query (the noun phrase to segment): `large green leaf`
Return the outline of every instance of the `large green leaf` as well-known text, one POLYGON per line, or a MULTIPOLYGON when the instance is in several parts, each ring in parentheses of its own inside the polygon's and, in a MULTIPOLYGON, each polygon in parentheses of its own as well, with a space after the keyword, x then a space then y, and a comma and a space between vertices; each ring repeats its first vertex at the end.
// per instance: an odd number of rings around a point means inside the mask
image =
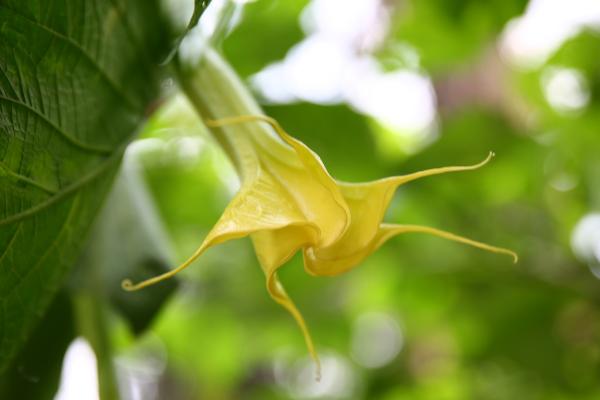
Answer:
POLYGON ((40 317, 77 256, 89 227, 108 189, 124 148, 147 112, 148 106, 158 93, 160 72, 158 65, 168 50, 168 36, 160 17, 157 1, 149 0, 1 0, 0 5, 0 372, 6 367, 40 317))
POLYGON ((58 389, 64 355, 70 343, 76 334, 75 318, 72 305, 66 290, 61 290, 55 297, 44 316, 30 336, 22 350, 12 361, 12 366, 0 378, 0 399, 32 399, 39 400, 54 399, 58 389))

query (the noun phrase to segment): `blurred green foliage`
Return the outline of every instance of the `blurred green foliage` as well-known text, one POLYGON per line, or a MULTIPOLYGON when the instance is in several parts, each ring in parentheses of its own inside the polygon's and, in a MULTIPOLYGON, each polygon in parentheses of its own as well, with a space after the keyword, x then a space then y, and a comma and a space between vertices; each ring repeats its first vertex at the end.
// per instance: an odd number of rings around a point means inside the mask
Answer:
MULTIPOLYGON (((382 143, 383 128, 375 121, 345 105, 324 106, 302 102, 264 106, 265 112, 278 120, 286 130, 316 150, 333 176, 345 181, 363 181, 440 166, 478 163, 491 149, 497 154, 492 163, 477 171, 433 177, 400 187, 386 216, 386 221, 433 226, 517 251, 521 261, 513 266, 507 258, 422 235, 399 236, 349 273, 335 278, 314 278, 305 273, 298 255, 281 270, 280 279, 306 318, 324 363, 324 381, 317 386, 305 369, 311 366, 302 336, 291 317, 268 297, 261 271, 248 239, 215 246, 178 277, 178 288, 167 287, 138 324, 127 312, 144 306, 143 298, 123 313, 124 293, 114 294, 115 279, 138 272, 142 263, 183 262, 199 245, 236 191, 237 179, 231 166, 171 80, 164 83, 164 101, 131 148, 156 208, 126 204, 129 213, 146 222, 160 215, 165 230, 155 224, 141 248, 150 260, 126 249, 99 260, 103 246, 119 246, 110 224, 111 215, 133 230, 135 219, 121 218, 124 204, 107 206, 87 251, 97 258, 82 267, 104 271, 105 305, 121 383, 153 382, 142 388, 150 399, 269 399, 316 398, 441 400, 596 399, 600 397, 600 285, 589 265, 575 258, 571 246, 574 228, 582 217, 600 208, 600 107, 600 35, 588 29, 564 43, 543 65, 527 69, 515 67, 494 52, 506 23, 525 12, 526 0, 463 1, 386 1, 392 13, 390 34, 374 53, 385 67, 404 66, 397 46, 409 46, 419 57, 418 71, 431 77, 439 101, 435 135, 422 146, 390 153, 382 143), (589 100, 581 110, 567 112, 558 110, 548 101, 544 82, 552 71, 566 68, 576 70, 586 82, 589 100), (466 99, 459 91, 443 92, 445 84, 462 74, 465 92, 476 94, 466 99), (368 357, 382 351, 390 355, 381 365, 368 367, 368 357), (477 96, 485 88, 501 93, 490 102, 477 96), (124 265, 107 272, 118 256, 124 265), (104 229, 113 240, 98 239, 104 229)), ((308 0, 261 0, 245 5, 238 26, 221 42, 222 52, 245 80, 285 55, 306 36, 298 22, 308 0)), ((122 244, 144 241, 146 236, 129 233, 122 244)), ((18 361, 27 366, 30 355, 26 351, 18 361)))

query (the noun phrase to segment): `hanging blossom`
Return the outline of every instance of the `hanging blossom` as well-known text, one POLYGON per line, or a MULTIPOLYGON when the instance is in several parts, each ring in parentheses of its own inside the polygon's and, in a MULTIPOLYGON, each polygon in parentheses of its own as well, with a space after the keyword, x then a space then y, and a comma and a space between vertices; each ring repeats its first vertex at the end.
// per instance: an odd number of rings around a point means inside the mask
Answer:
POLYGON ((259 107, 227 64, 215 52, 207 51, 200 64, 193 69, 180 66, 180 79, 184 90, 221 146, 231 158, 241 179, 241 188, 195 253, 185 262, 171 271, 136 284, 128 280, 123 281, 123 288, 130 291, 141 289, 169 278, 186 268, 211 247, 229 240, 249 236, 252 241, 259 262, 266 276, 267 289, 272 298, 290 312, 298 324, 304 336, 308 350, 320 371, 318 356, 304 319, 286 292, 276 273, 296 252, 302 251, 305 271, 314 276, 334 276, 350 270, 395 235, 414 232, 426 233, 493 252, 511 255, 517 262, 517 255, 510 250, 489 245, 431 227, 388 223, 383 222, 383 218, 396 189, 402 184, 428 176, 476 169, 487 163, 494 154, 476 165, 443 167, 362 183, 341 182, 330 176, 318 155, 301 142, 285 132, 275 120, 261 114, 259 107))

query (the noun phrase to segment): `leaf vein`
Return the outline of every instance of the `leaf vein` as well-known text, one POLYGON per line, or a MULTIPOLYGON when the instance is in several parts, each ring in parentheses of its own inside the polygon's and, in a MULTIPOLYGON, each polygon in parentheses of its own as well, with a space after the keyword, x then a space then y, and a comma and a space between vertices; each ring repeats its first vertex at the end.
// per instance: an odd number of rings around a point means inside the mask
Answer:
POLYGON ((0 264, 4 258, 8 252, 8 251, 12 245, 16 238, 19 232, 22 227, 22 222, 19 222, 16 229, 11 238, 7 246, 0 257, 0 264))
POLYGON ((31 106, 19 100, 14 99, 1 95, 0 96, 0 100, 2 100, 24 108, 37 117, 49 126, 61 136, 71 144, 85 151, 103 154, 109 154, 112 149, 100 147, 92 146, 81 142, 71 136, 34 108, 31 106))
POLYGON ((125 91, 121 89, 91 55, 80 45, 67 36, 31 18, 12 9, 8 9, 19 17, 33 25, 47 32, 72 47, 87 60, 89 64, 93 67, 111 88, 114 92, 120 96, 128 105, 134 109, 140 109, 139 105, 128 96, 125 91))
POLYGON ((17 95, 17 93, 6 71, 5 72, 0 63, 0 71, 6 80, 6 81, 8 84, 14 95, 17 95))
POLYGON ((110 167, 112 162, 121 157, 121 155, 125 146, 122 146, 122 148, 118 150, 112 155, 104 160, 101 164, 89 173, 85 175, 79 180, 74 182, 43 202, 40 203, 35 206, 23 211, 0 220, 0 226, 8 224, 33 215, 41 211, 50 206, 72 192, 78 189, 98 176, 103 172, 110 167))
POLYGON ((46 186, 38 182, 33 179, 26 176, 13 171, 7 167, 4 163, 0 161, 0 169, 6 173, 10 176, 16 179, 38 188, 49 194, 56 194, 57 191, 46 186))
POLYGON ((33 267, 29 269, 22 275, 20 280, 14 285, 10 289, 3 298, 3 302, 6 302, 9 297, 17 290, 30 274, 38 268, 49 255, 50 253, 57 245, 61 240, 63 235, 66 231, 75 209, 77 209, 80 197, 79 194, 74 198, 73 203, 72 203, 68 214, 60 230, 57 234, 52 242, 47 248, 43 255, 39 259, 33 267))

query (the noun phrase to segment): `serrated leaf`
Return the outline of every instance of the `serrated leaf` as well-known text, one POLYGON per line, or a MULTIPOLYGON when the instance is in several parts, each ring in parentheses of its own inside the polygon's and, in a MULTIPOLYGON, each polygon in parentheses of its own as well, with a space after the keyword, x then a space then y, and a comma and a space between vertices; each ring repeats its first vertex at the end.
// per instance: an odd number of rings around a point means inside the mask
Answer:
POLYGON ((159 74, 158 62, 166 55, 168 43, 156 0, 95 0, 76 2, 65 0, 3 0, 0 4, 0 372, 6 367, 40 317, 80 251, 87 231, 110 185, 124 147, 144 117, 148 105, 158 94, 159 74))

